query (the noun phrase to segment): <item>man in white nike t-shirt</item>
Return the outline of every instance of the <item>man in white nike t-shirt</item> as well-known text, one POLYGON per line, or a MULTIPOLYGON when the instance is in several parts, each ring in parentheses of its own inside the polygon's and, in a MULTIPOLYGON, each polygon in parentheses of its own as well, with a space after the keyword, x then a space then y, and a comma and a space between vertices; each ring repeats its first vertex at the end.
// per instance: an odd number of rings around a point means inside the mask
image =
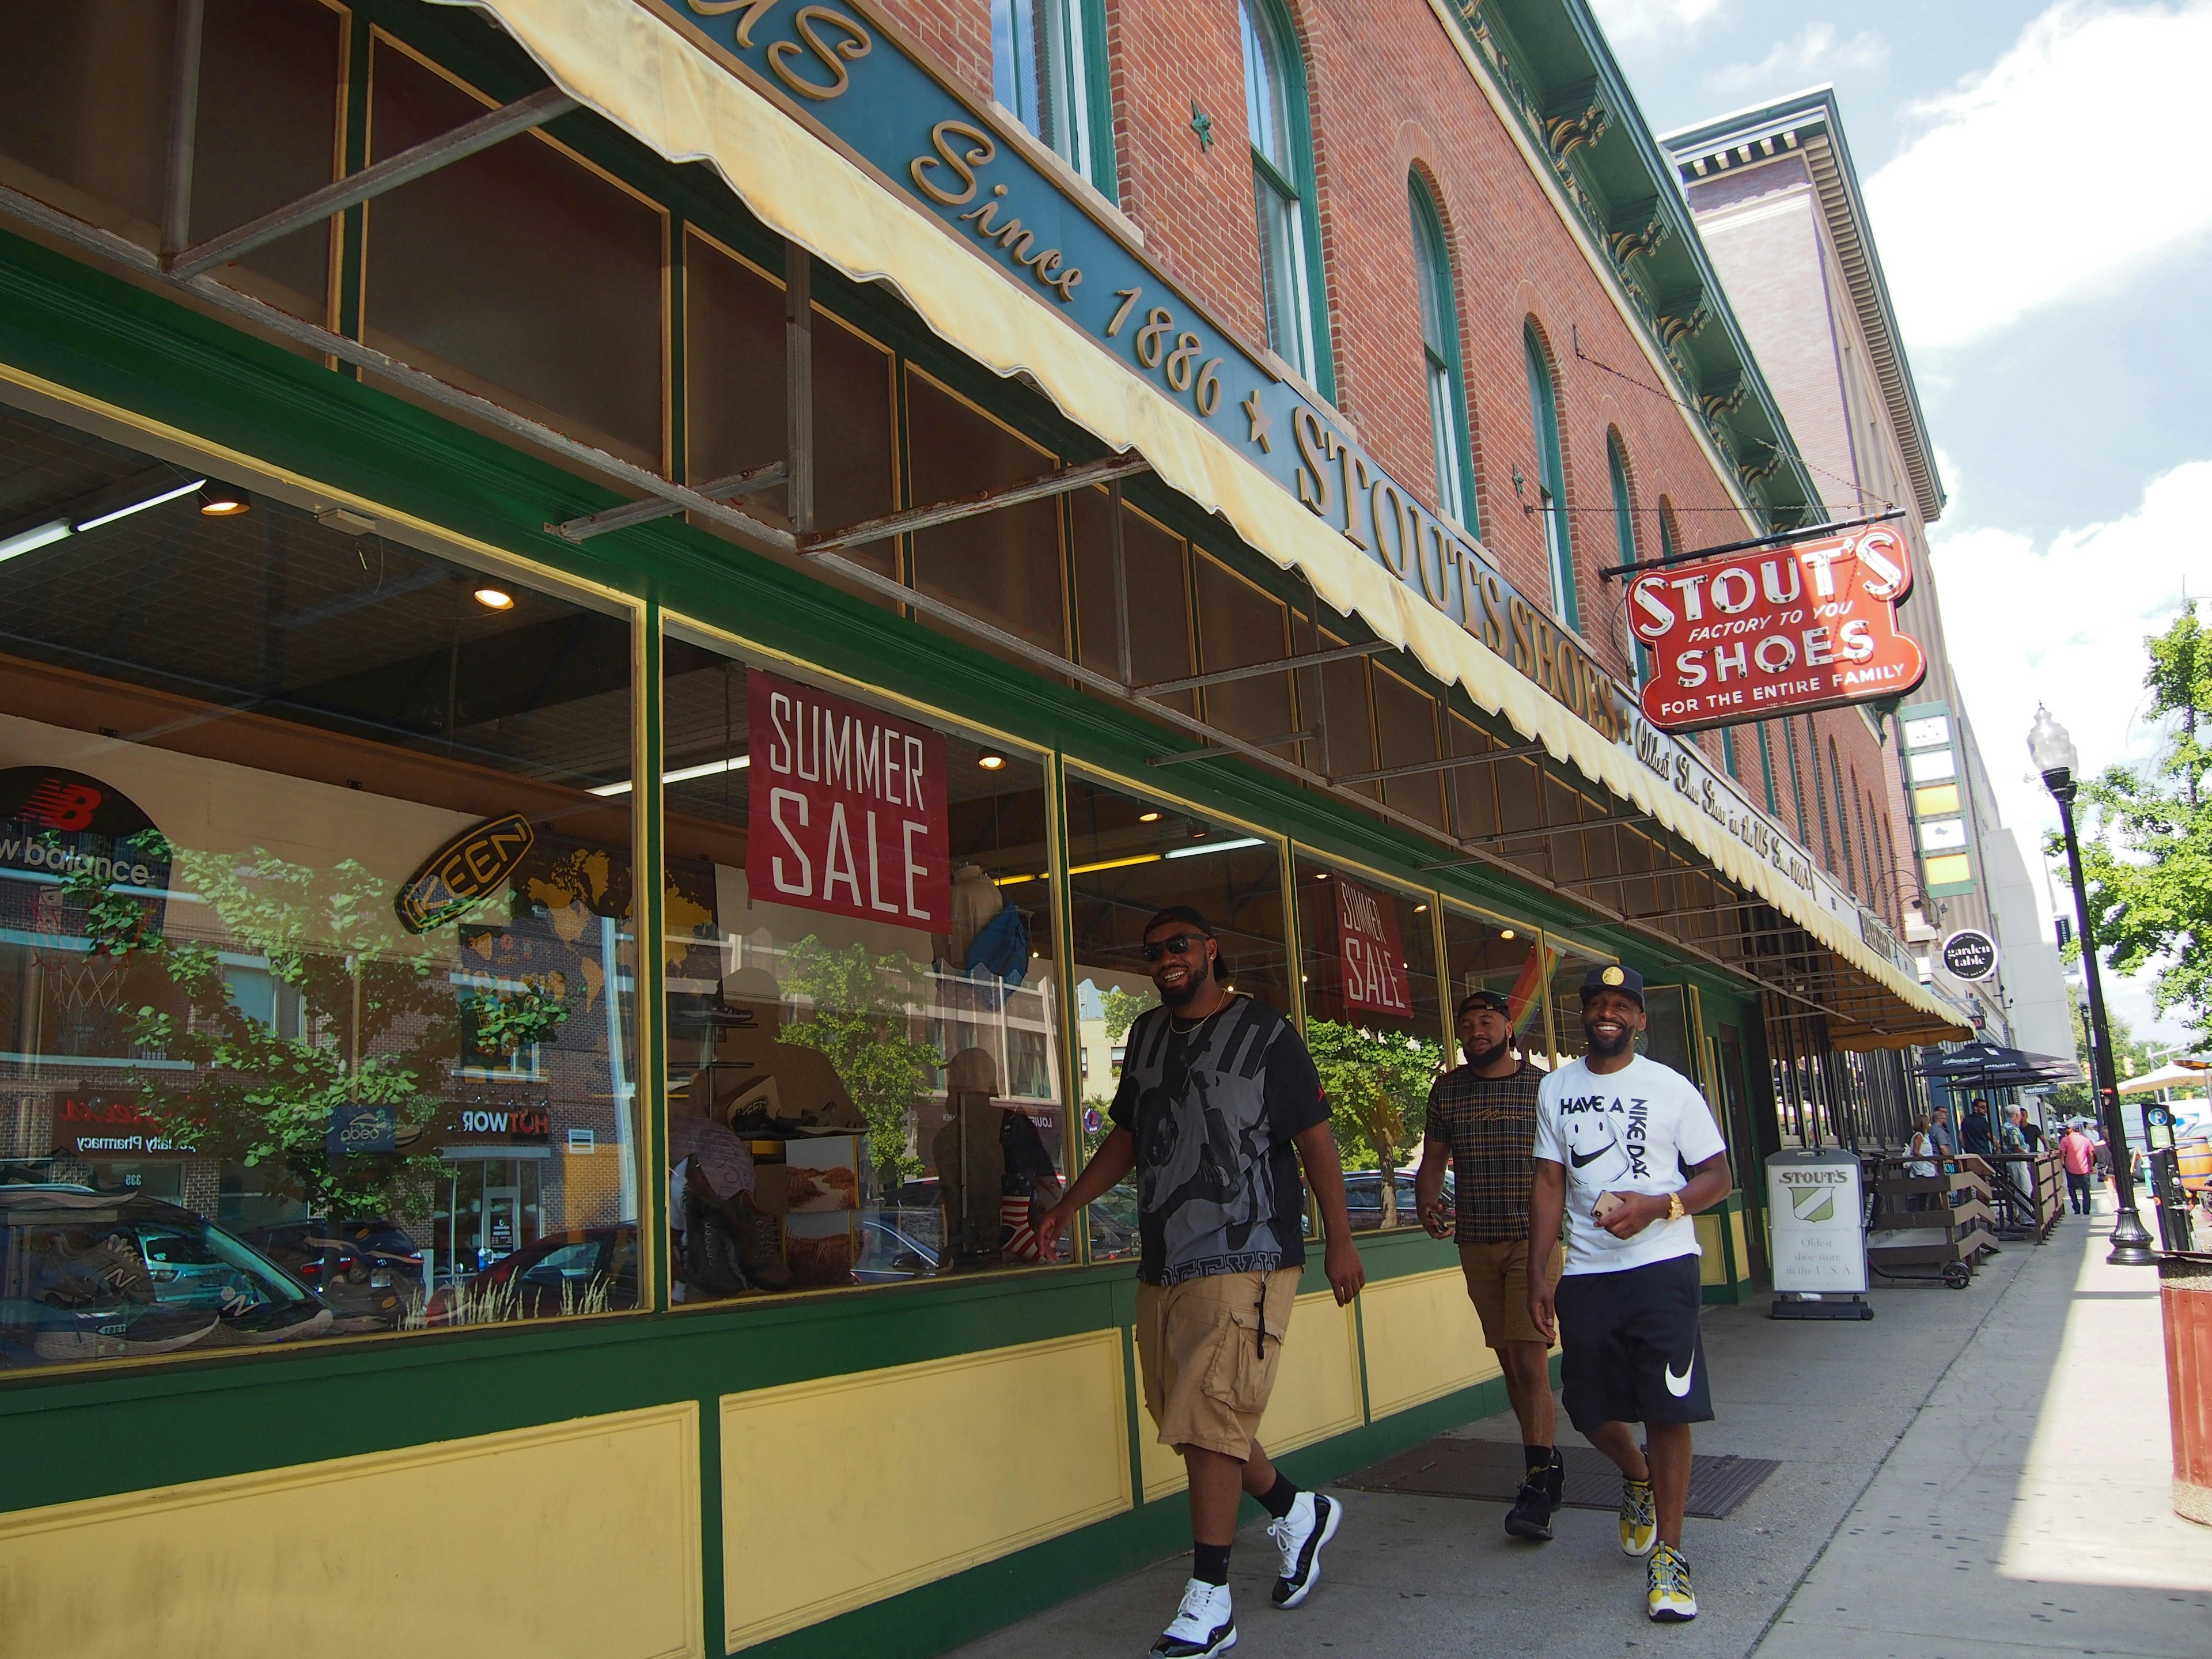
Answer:
POLYGON ((1531 1261, 1547 1256, 1565 1220, 1566 1264, 1555 1291, 1539 1274, 1529 1280, 1529 1313, 1549 1341, 1556 1332, 1562 1348, 1563 1404, 1575 1428, 1623 1471, 1620 1546, 1632 1557, 1649 1556, 1646 1609, 1653 1620, 1680 1623, 1698 1613, 1680 1540, 1692 1465, 1692 1424, 1712 1419, 1699 1332, 1700 1251, 1692 1215, 1724 1197, 1731 1186, 1725 1144, 1702 1094, 1680 1073, 1634 1052, 1634 1039, 1646 1026, 1643 977, 1632 969, 1607 965, 1590 972, 1581 988, 1587 1055, 1547 1077, 1539 1093, 1529 1237, 1531 1261), (1644 1449, 1632 1425, 1644 1425, 1644 1449))

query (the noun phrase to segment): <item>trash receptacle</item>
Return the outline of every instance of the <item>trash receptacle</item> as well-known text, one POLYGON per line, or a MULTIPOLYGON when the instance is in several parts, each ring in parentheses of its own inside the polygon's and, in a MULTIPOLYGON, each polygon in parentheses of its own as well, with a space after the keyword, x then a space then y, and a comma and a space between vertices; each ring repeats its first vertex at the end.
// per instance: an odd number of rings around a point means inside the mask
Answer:
POLYGON ((2174 1509, 2180 1516, 2212 1527, 2212 1253, 2164 1253, 2160 1259, 2160 1293, 2172 1442, 2174 1509))

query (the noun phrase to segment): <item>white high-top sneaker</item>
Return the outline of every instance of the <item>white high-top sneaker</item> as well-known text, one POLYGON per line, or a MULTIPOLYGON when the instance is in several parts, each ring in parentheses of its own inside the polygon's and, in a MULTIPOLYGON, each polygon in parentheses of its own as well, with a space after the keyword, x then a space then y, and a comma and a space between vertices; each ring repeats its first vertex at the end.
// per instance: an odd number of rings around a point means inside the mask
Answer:
POLYGON ((1233 1620, 1231 1593, 1226 1585, 1213 1585, 1194 1577, 1188 1582, 1178 1611, 1150 1651, 1155 1659, 1209 1659, 1235 1646, 1237 1638, 1233 1620))
POLYGON ((1320 1577, 1320 1551, 1334 1536, 1343 1512, 1339 1502, 1311 1492, 1300 1492, 1286 1516, 1268 1524, 1267 1534, 1280 1551, 1280 1576, 1271 1595, 1273 1604, 1279 1609, 1294 1608, 1303 1602, 1320 1577))

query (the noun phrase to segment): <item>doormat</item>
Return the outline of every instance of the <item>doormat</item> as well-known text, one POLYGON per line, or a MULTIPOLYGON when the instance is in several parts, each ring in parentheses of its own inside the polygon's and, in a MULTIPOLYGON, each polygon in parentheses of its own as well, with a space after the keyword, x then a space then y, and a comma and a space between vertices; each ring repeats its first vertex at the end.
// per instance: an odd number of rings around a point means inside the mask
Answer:
MULTIPOLYGON (((1394 1457, 1339 1478, 1334 1484, 1360 1491, 1455 1498, 1511 1503, 1525 1474, 1519 1444, 1438 1437, 1394 1457)), ((1776 1460, 1698 1454, 1694 1458, 1686 1513, 1703 1518, 1726 1518, 1781 1465, 1776 1460)), ((1621 1483, 1618 1471, 1600 1452, 1571 1447, 1566 1452, 1563 1506, 1613 1511, 1620 1505, 1621 1483)))

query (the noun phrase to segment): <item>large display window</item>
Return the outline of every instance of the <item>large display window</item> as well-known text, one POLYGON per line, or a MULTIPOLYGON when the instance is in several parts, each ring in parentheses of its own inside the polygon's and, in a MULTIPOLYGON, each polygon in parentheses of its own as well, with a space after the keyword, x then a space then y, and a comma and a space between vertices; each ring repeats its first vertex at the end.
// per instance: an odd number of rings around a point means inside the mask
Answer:
POLYGON ((311 513, 31 413, 0 409, 0 1370, 617 1310, 639 1300, 631 802, 609 792, 631 772, 633 627, 628 617, 405 547, 351 512, 311 513))
MULTIPOLYGON (((1203 916, 1215 934, 1230 989, 1293 1013, 1279 842, 1182 805, 1071 773, 1066 785, 1068 892, 1081 1047, 1082 1124, 1085 1154, 1110 1130, 1108 1112, 1119 1085, 1125 1036, 1136 1017, 1158 1002, 1141 950, 1146 921, 1170 906, 1186 906, 1203 916)), ((1091 1261, 1135 1255, 1138 1247, 1135 1188, 1125 1182, 1090 1206, 1085 1219, 1091 1261)))
POLYGON ((1302 856, 1294 862, 1305 1039, 1321 1076, 1346 1171, 1346 1197, 1355 1231, 1414 1224, 1411 1160, 1422 1139, 1429 1086, 1449 1062, 1439 991, 1434 895, 1401 889, 1365 873, 1302 856))
POLYGON ((963 1270, 1042 1265, 1033 1224, 1059 1197, 1070 1138, 1052 902, 1052 815, 1042 759, 778 669, 748 664, 709 635, 676 631, 665 643, 663 691, 668 1171, 673 1296, 686 1304, 939 1277, 963 1270))
POLYGON ((1553 1056, 1555 1065, 1565 1065, 1583 1055, 1587 1044, 1581 1022, 1582 1007, 1581 988, 1589 972, 1616 962, 1612 955, 1584 948, 1553 934, 1546 937, 1553 1056))
MULTIPOLYGON (((1447 904, 1444 919, 1448 1012, 1472 992, 1488 989, 1506 998, 1516 1044, 1533 1064, 1546 1070, 1552 1066, 1547 994, 1551 955, 1540 932, 1534 927, 1447 904)), ((1460 1063, 1455 1034, 1449 1063, 1460 1063)))

